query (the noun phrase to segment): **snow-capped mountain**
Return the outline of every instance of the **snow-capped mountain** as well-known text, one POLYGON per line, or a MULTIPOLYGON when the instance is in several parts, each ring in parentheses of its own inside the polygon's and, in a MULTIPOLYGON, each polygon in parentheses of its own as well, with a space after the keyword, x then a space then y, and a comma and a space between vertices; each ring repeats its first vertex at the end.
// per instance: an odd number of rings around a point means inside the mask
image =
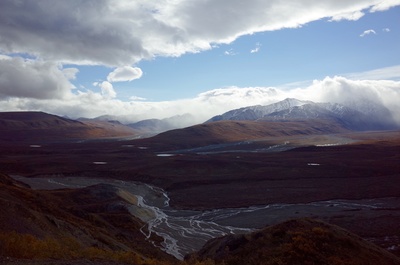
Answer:
POLYGON ((266 121, 271 120, 303 120, 316 119, 331 120, 342 125, 345 128, 353 130, 374 130, 391 129, 396 127, 394 123, 389 121, 391 117, 386 116, 391 112, 386 112, 384 107, 375 106, 375 110, 379 107, 380 111, 376 113, 372 112, 365 113, 357 109, 355 109, 336 103, 316 103, 309 101, 303 101, 295 99, 285 99, 285 100, 266 106, 252 106, 229 111, 221 115, 216 116, 207 121, 208 122, 224 120, 262 120, 266 121))
POLYGON ((348 129, 357 130, 366 130, 373 129, 378 126, 373 122, 372 124, 370 118, 366 115, 360 112, 336 103, 311 103, 299 106, 291 107, 287 109, 269 114, 263 117, 262 120, 303 120, 316 119, 331 120, 336 122, 340 124, 344 127, 348 129))
POLYGON ((385 124, 390 127, 391 124, 396 124, 396 122, 390 110, 381 103, 377 103, 378 101, 373 102, 373 101, 366 99, 348 98, 341 102, 341 104, 348 107, 359 111, 370 117, 372 119, 379 120, 380 123, 385 124))
POLYGON ((221 115, 215 116, 206 122, 210 122, 224 120, 256 120, 261 119, 267 115, 272 113, 281 111, 290 108, 290 107, 301 106, 305 104, 312 103, 311 101, 303 101, 291 98, 288 98, 284 100, 273 104, 264 106, 260 105, 245 107, 229 111, 221 115))

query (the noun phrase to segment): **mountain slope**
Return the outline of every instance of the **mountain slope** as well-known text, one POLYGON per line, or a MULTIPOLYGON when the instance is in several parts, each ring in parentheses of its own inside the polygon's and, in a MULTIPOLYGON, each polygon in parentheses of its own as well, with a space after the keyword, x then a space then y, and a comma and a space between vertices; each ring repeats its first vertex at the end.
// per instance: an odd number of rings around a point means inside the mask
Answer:
POLYGON ((41 112, 0 112, 0 141, 17 143, 15 142, 27 142, 31 143, 55 141, 62 141, 76 139, 87 139, 105 137, 116 137, 127 136, 137 134, 134 130, 121 124, 106 122, 80 121, 73 120, 41 112))
POLYGON ((265 106, 258 105, 254 106, 246 107, 229 111, 221 115, 216 116, 205 122, 207 123, 210 122, 226 120, 256 120, 260 119, 269 114, 274 112, 278 112, 292 107, 300 106, 311 102, 309 101, 303 101, 290 98, 285 99, 285 100, 272 104, 265 106))
POLYGON ((231 142, 260 139, 270 137, 294 136, 299 135, 304 135, 327 134, 338 133, 347 131, 343 126, 337 123, 329 121, 313 119, 305 120, 272 121, 268 122, 264 121, 221 121, 202 124, 180 129, 173 130, 165 132, 151 138, 143 139, 142 142, 157 145, 162 145, 167 146, 172 149, 177 148, 185 148, 194 147, 231 142))
POLYGON ((336 226, 310 219, 296 219, 273 226, 264 229, 250 234, 242 235, 231 235, 209 241, 199 252, 188 258, 188 260, 197 258, 202 260, 209 259, 215 260, 219 264, 248 264, 252 265, 261 264, 265 265, 274 264, 324 264, 328 265, 345 264, 351 265, 354 264, 373 265, 377 264, 394 265, 400 264, 400 259, 395 256, 371 243, 366 241, 351 233, 336 226))
POLYGON ((229 111, 221 115, 212 118, 206 122, 225 120, 276 120, 323 119, 336 122, 348 129, 357 131, 370 130, 380 130, 393 129, 397 127, 389 111, 383 106, 379 106, 370 104, 364 105, 356 104, 350 107, 336 103, 316 103, 309 101, 302 101, 295 99, 285 99, 285 100, 266 106, 252 106, 229 111))
POLYGON ((383 124, 360 112, 339 104, 325 103, 309 103, 299 106, 292 107, 265 115, 261 120, 268 120, 313 119, 318 119, 331 120, 343 125, 343 127, 358 131, 380 129, 388 129, 383 124))

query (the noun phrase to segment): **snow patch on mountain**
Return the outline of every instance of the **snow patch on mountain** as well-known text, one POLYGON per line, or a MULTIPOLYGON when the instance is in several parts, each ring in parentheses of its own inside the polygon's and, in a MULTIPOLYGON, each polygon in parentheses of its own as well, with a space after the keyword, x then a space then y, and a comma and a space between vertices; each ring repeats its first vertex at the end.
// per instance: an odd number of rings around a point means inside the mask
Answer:
POLYGON ((364 104, 354 104, 350 107, 343 104, 335 103, 315 103, 311 101, 306 101, 289 98, 279 102, 265 106, 257 105, 229 111, 221 115, 215 116, 206 122, 211 122, 225 120, 280 120, 318 119, 331 120, 342 125, 344 128, 355 130, 373 130, 392 129, 396 127, 395 123, 389 111, 383 106, 370 102, 364 102, 364 104))
POLYGON ((278 112, 287 109, 291 107, 300 106, 306 104, 311 103, 311 101, 304 101, 292 98, 288 98, 284 100, 273 104, 264 106, 260 105, 252 106, 229 111, 221 115, 216 116, 207 121, 208 122, 223 120, 256 120, 260 119, 269 114, 274 112, 278 112))

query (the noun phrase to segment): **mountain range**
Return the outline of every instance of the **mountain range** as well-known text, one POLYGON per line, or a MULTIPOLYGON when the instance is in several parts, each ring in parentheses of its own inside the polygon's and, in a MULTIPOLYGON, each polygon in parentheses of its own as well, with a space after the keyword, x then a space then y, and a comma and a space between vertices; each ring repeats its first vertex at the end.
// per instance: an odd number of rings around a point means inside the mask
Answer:
MULTIPOLYGON (((215 117, 205 123, 174 130, 169 120, 146 120, 129 126, 114 120, 81 119, 74 120, 41 112, 0 112, 0 147, 2 151, 0 164, 0 264, 7 264, 155 264, 178 265, 254 264, 400 264, 399 259, 388 252, 399 253, 398 227, 399 217, 397 200, 399 196, 399 131, 373 132, 353 132, 358 131, 395 128, 391 116, 384 107, 370 104, 348 106, 335 103, 317 103, 292 99, 288 99, 266 106, 252 106, 231 111, 215 117), (170 208, 200 210, 202 214, 214 209, 246 207, 256 205, 299 204, 295 211, 289 210, 282 218, 299 218, 306 214, 303 204, 327 200, 326 210, 307 215, 313 219, 298 219, 271 223, 247 234, 238 234, 212 239, 199 251, 181 262, 159 249, 164 241, 162 237, 148 233, 146 222, 132 215, 126 205, 140 206, 141 195, 110 184, 98 184, 78 189, 72 187, 55 190, 34 189, 11 176, 26 176, 33 179, 42 176, 60 178, 90 177, 143 182, 164 189, 168 194, 170 208), (337 213, 330 213, 336 207, 332 199, 363 200, 375 198, 392 199, 380 208, 366 207, 357 203, 337 213), (274 153, 255 151, 289 143, 294 148, 274 153), (145 139, 136 139, 145 132, 166 131, 145 139), (369 239, 386 249, 382 249, 358 236, 369 239), (325 141, 335 146, 318 146, 325 141), (341 225, 356 235, 331 224, 341 225), (351 144, 343 146, 345 137, 351 144), (108 141, 102 139, 110 137, 118 137, 108 141), (313 218, 320 218, 329 224, 318 221, 313 218)), ((175 116, 177 120, 191 118, 175 116)))
POLYGON ((258 105, 235 109, 213 117, 204 123, 187 127, 194 118, 190 114, 178 115, 163 119, 150 119, 128 124, 123 124, 116 120, 98 119, 84 119, 74 120, 41 112, 6 112, 0 113, 0 127, 1 135, 0 140, 12 142, 29 140, 34 141, 57 141, 117 137, 128 137, 145 138, 159 134, 158 138, 166 138, 166 142, 174 141, 194 145, 201 142, 205 144, 210 143, 261 138, 269 136, 282 136, 308 134, 335 133, 343 132, 347 130, 356 131, 386 130, 399 128, 388 109, 383 106, 366 102, 362 104, 354 104, 354 108, 336 103, 318 103, 289 98, 279 102, 264 106, 258 105), (189 137, 191 141, 180 141, 189 137))
POLYGON ((12 143, 23 142, 28 141, 32 143, 37 142, 51 142, 88 139, 93 139, 113 137, 125 137, 135 135, 139 135, 137 131, 116 121, 101 121, 88 119, 82 120, 74 120, 42 112, 0 112, 0 141, 12 143))
POLYGON ((259 105, 246 107, 229 111, 223 114, 212 117, 206 123, 225 120, 244 120, 267 121, 300 120, 319 119, 335 121, 340 124, 345 128, 358 131, 373 130, 381 130, 397 128, 390 112, 385 107, 370 103, 357 108, 353 108, 336 103, 315 103, 311 101, 304 101, 292 98, 288 98, 284 100, 273 104, 263 106, 259 105))
POLYGON ((174 129, 181 128, 193 125, 193 116, 189 114, 182 115, 176 115, 168 118, 160 119, 149 119, 143 120, 133 123, 126 124, 130 127, 141 133, 146 134, 155 134, 163 132, 174 129))

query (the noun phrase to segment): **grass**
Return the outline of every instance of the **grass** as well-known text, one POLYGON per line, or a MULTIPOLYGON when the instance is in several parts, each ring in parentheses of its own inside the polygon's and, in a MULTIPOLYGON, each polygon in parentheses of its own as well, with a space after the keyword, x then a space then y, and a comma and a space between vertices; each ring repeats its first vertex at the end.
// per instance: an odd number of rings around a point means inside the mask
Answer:
POLYGON ((29 234, 21 234, 14 232, 0 232, 0 255, 3 256, 21 259, 42 260, 50 259, 61 260, 87 259, 92 260, 111 260, 131 264, 139 265, 144 264, 160 264, 152 259, 148 259, 133 251, 116 251, 94 247, 83 247, 74 237, 66 237, 59 239, 48 237, 41 239, 29 234))
POLYGON ((110 261, 119 262, 124 264, 143 265, 216 265, 215 262, 209 259, 202 261, 193 260, 187 261, 176 261, 174 262, 151 258, 146 257, 134 251, 118 251, 93 247, 83 247, 74 237, 66 237, 59 239, 48 237, 42 239, 29 234, 21 234, 13 231, 11 232, 0 232, 0 256, 18 259, 39 260, 76 260, 85 259, 95 261, 110 261))

